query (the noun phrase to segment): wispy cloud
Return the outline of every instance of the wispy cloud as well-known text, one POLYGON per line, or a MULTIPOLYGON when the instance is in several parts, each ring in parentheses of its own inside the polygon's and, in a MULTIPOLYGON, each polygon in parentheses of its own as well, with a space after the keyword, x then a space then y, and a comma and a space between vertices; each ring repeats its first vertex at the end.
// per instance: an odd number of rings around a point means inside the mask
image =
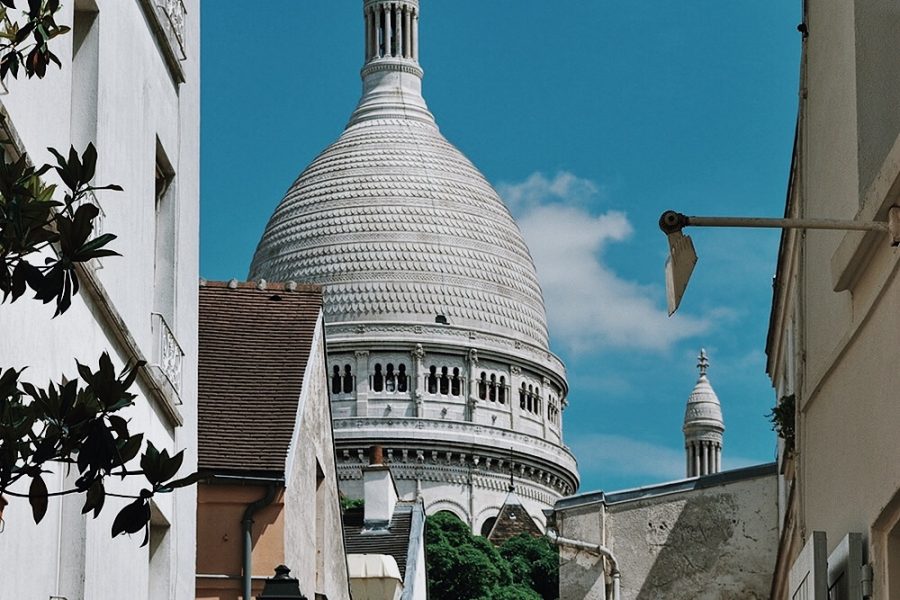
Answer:
POLYGON ((626 240, 634 231, 624 212, 614 211, 595 214, 591 209, 604 194, 600 185, 567 172, 561 172, 552 178, 536 172, 520 183, 502 184, 497 187, 515 215, 532 254, 542 286, 552 335, 572 352, 583 352, 598 348, 630 348, 664 350, 679 340, 707 331, 709 320, 685 315, 668 319, 662 305, 662 293, 657 287, 645 285, 618 275, 603 262, 603 252, 607 245, 626 240))

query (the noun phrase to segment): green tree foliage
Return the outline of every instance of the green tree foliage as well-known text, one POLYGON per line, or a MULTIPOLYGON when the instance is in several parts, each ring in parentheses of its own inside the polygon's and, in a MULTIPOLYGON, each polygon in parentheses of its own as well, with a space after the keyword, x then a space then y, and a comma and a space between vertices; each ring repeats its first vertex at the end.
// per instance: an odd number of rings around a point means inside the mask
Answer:
POLYGON ((556 600, 558 591, 558 555, 554 547, 545 539, 532 537, 526 534, 513 538, 498 549, 482 536, 473 535, 466 524, 450 513, 441 512, 426 519, 426 555, 429 591, 430 597, 436 600, 556 600))
POLYGON ((500 554, 509 562, 513 575, 514 581, 528 587, 538 593, 543 600, 554 600, 558 597, 559 581, 559 556, 557 548, 545 538, 536 538, 527 534, 521 534, 510 539, 500 547, 500 554))
MULTIPOLYGON (((144 531, 146 545, 151 497, 194 483, 198 475, 175 479, 183 461, 183 451, 172 455, 148 442, 142 454, 143 434, 131 432, 122 411, 133 405, 136 396, 129 391, 143 363, 134 361, 117 374, 109 354, 102 353, 96 369, 76 362, 78 377, 62 377, 42 388, 22 379, 24 368, 0 368, 0 515, 9 498, 28 498, 35 522, 40 522, 46 513, 49 497, 76 494, 84 495, 83 512, 98 517, 108 496, 132 500, 116 513, 111 535, 144 531), (50 491, 43 477, 55 466, 78 471, 73 489, 50 491), (133 496, 107 492, 105 483, 109 477, 123 478, 143 476, 142 490, 133 496), (138 470, 127 467, 140 455, 138 470), (27 494, 23 489, 19 482, 28 482, 27 494)), ((94 236, 94 222, 100 212, 92 193, 101 189, 122 191, 118 185, 92 185, 98 153, 90 143, 81 155, 72 147, 66 156, 51 148, 57 164, 34 167, 27 155, 15 157, 17 148, 7 147, 0 165, 0 303, 17 302, 30 288, 36 301, 55 304, 54 318, 68 311, 79 288, 78 265, 93 259, 118 255, 106 246, 117 237, 111 234, 94 236), (66 189, 59 200, 57 186, 43 182, 46 174, 54 174, 66 189)), ((0 79, 17 76, 22 64, 28 77, 44 77, 49 62, 59 63, 47 43, 69 29, 55 25, 54 16, 59 8, 59 0, 28 0, 22 23, 13 19, 16 0, 0 0, 0 79)))

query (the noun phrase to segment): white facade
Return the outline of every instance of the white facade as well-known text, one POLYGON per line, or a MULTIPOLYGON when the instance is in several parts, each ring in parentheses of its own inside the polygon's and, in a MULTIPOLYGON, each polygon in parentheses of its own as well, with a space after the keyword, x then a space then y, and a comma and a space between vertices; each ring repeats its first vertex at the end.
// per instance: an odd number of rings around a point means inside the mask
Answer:
POLYGON ((325 319, 338 467, 344 493, 362 498, 362 473, 368 446, 381 443, 402 497, 424 496, 427 513, 450 510, 478 531, 501 510, 511 471, 524 504, 539 523, 556 498, 576 491, 578 480, 575 459, 562 442, 562 416, 567 393, 564 365, 550 352, 542 294, 528 249, 507 208, 477 169, 442 136, 421 94, 423 72, 418 63, 419 1, 364 1, 365 58, 362 97, 343 134, 301 174, 271 218, 252 262, 249 279, 319 283, 325 285, 325 319))
MULTIPOLYGON (((169 1, 76 0, 64 3, 58 21, 74 29, 50 42, 62 63, 62 70, 51 65, 44 80, 8 80, 8 93, 0 96, 0 109, 9 117, 7 135, 38 164, 51 161, 48 145, 64 151, 72 144, 81 151, 92 141, 100 151, 95 182, 120 184, 126 192, 98 192, 103 231, 120 236, 109 246, 124 255, 96 261, 83 271, 81 291, 66 314, 52 320, 53 308, 25 298, 0 308, 0 366, 28 367, 23 379, 39 385, 75 374, 75 361, 95 365, 101 353, 108 350, 118 367, 135 358, 148 361, 133 389, 139 396, 128 414, 131 429, 171 452, 186 448, 184 475, 196 467, 197 306, 199 191, 199 2, 169 1)), ((140 547, 141 536, 110 538, 112 520, 126 500, 109 497, 98 520, 81 516, 82 498, 51 499, 46 519, 35 527, 27 502, 14 498, 4 512, 4 529, 0 536, 0 598, 132 599, 186 599, 194 597, 195 489, 189 488, 157 498, 149 547, 140 547)), ((135 493, 140 481, 110 482, 108 492, 135 493)), ((59 474, 47 477, 51 492, 72 481, 59 474)))

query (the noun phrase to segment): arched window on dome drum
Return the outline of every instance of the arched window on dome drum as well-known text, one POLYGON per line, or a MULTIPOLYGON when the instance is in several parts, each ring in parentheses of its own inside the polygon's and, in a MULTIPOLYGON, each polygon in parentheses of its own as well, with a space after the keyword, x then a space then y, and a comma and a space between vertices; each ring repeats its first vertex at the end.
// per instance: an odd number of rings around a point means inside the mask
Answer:
POLYGON ((372 385, 373 391, 378 392, 382 392, 384 389, 384 376, 382 371, 382 367, 380 363, 376 363, 374 372, 372 385))
POLYGON ((449 395, 449 380, 448 367, 444 366, 441 370, 441 374, 439 380, 439 389, 441 395, 449 395))
POLYGON ((487 398, 487 376, 485 372, 481 372, 478 388, 478 393, 479 399, 484 400, 487 398))
POLYGON ((451 381, 451 395, 457 397, 461 395, 461 381, 460 372, 459 368, 454 367, 453 371, 453 375, 451 381))
POLYGON ((533 407, 533 386, 528 386, 528 391, 526 396, 527 400, 527 410, 530 412, 534 412, 533 407))
POLYGON ((351 365, 345 363, 344 369, 344 373, 342 385, 343 393, 348 394, 353 392, 354 388, 354 382, 351 369, 351 365))
POLYGON ((498 400, 500 404, 505 404, 506 398, 506 385, 505 376, 500 376, 499 382, 498 395, 498 400))
POLYGON ((398 368, 398 377, 397 388, 398 392, 404 393, 408 391, 408 381, 406 371, 406 365, 401 363, 398 368))
POLYGON ((490 377, 489 396, 491 402, 496 402, 497 398, 496 381, 496 375, 492 373, 490 377))
POLYGON ((519 395, 520 403, 520 409, 526 409, 527 383, 522 382, 519 395))
POLYGON ((436 394, 438 389, 438 379, 435 366, 431 366, 429 369, 429 373, 427 377, 427 392, 430 394, 436 394))
POLYGON ((385 391, 390 392, 394 392, 396 389, 396 376, 394 372, 394 366, 391 362, 386 365, 385 386, 385 391))
POLYGON ((496 517, 489 517, 483 524, 480 532, 481 536, 486 537, 489 535, 497 519, 496 517))
POLYGON ((331 388, 333 394, 340 394, 342 390, 342 381, 340 367, 337 365, 333 365, 333 372, 331 380, 331 388))

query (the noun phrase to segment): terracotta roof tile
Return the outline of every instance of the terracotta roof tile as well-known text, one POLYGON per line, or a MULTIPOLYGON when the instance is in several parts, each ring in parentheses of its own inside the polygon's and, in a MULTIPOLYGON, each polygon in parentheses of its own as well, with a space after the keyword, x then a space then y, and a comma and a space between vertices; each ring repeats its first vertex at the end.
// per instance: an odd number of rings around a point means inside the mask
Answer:
POLYGON ((261 290, 256 283, 201 282, 199 297, 199 442, 198 459, 200 469, 217 471, 283 473, 305 370, 322 301, 322 292, 319 286, 269 283, 261 290))

